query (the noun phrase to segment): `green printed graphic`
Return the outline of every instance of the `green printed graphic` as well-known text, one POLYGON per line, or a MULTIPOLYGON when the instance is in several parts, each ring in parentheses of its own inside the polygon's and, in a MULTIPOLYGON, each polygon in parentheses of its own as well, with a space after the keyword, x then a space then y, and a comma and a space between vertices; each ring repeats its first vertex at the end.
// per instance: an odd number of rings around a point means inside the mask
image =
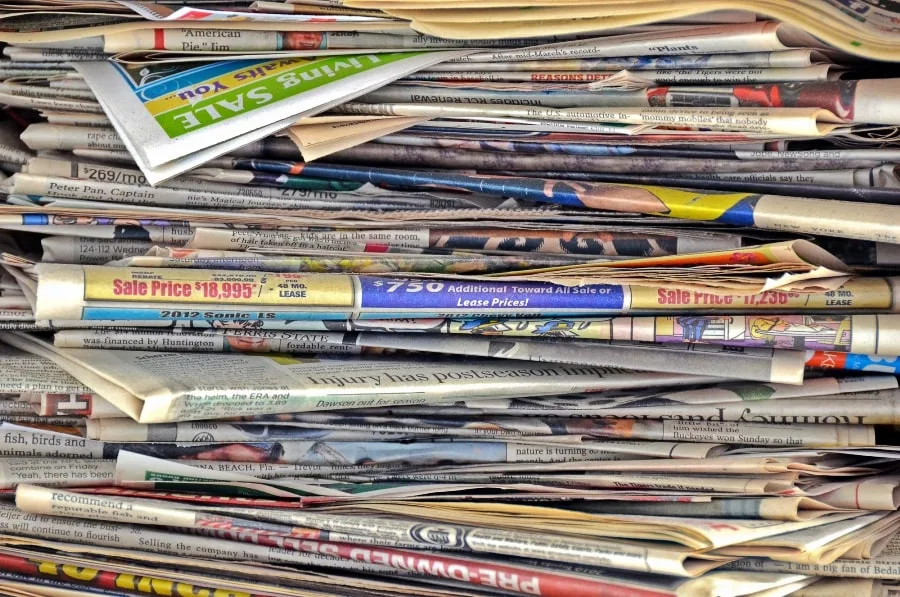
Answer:
POLYGON ((278 73, 203 99, 192 105, 181 106, 155 116, 158 123, 170 138, 175 138, 233 118, 293 97, 333 82, 418 55, 425 52, 402 52, 404 53, 371 54, 331 57, 301 65, 296 68, 278 73))

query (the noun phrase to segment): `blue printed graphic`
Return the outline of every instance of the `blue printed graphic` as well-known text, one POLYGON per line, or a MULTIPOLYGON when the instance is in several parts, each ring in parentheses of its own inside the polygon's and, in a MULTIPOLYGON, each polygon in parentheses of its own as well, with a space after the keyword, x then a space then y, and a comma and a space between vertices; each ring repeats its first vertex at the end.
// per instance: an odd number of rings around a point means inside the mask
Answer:
POLYGON ((84 307, 82 311, 82 320, 122 320, 159 321, 174 320, 197 321, 205 320, 220 321, 274 321, 295 320, 306 321, 329 320, 346 320, 351 318, 351 313, 334 311, 322 312, 284 311, 279 312, 265 311, 218 310, 212 309, 167 309, 145 308, 89 307, 84 307))
POLYGON ((900 373, 900 357, 881 357, 876 355, 856 354, 852 353, 846 355, 845 369, 852 370, 878 372, 896 374, 900 373))
POLYGON ((361 309, 402 309, 406 310, 429 309, 443 311, 462 310, 468 312, 506 312, 539 311, 547 313, 563 313, 571 311, 603 313, 622 310, 625 306, 623 286, 601 284, 572 287, 536 282, 493 282, 487 281, 404 279, 361 276, 361 309))

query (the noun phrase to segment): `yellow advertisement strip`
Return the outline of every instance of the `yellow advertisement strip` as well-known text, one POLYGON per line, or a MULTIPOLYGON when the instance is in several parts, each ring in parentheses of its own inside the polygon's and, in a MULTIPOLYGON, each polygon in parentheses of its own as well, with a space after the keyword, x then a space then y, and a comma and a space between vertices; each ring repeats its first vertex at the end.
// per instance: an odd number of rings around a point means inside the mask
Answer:
POLYGON ((701 309, 717 311, 772 311, 791 312, 795 309, 839 312, 847 310, 891 310, 893 302, 893 289, 886 278, 853 278, 836 290, 818 294, 808 294, 792 292, 771 291, 750 295, 736 295, 713 291, 708 292, 673 288, 631 287, 631 309, 641 311, 688 311, 694 309, 701 309))
POLYGON ((280 59, 264 62, 245 68, 235 70, 230 73, 194 83, 189 86, 145 103, 146 108, 152 115, 158 115, 173 109, 181 108, 211 96, 216 93, 258 83, 261 79, 281 74, 314 61, 310 59, 292 58, 294 59, 280 59))
POLYGON ((278 274, 236 271, 205 271, 158 268, 138 268, 84 267, 84 300, 160 303, 212 303, 216 304, 327 307, 352 307, 356 301, 352 276, 336 274, 278 274))
POLYGON ((755 197, 753 193, 739 193, 705 194, 694 191, 682 191, 667 187, 628 185, 634 188, 640 188, 652 194, 661 201, 665 208, 658 211, 672 217, 712 221, 717 219, 744 199, 755 197))

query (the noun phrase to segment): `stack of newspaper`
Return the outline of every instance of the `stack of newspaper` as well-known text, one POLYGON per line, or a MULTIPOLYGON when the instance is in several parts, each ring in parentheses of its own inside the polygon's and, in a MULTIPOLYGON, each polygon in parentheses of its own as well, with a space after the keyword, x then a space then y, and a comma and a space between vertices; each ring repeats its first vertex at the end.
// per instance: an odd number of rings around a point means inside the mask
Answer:
POLYGON ((154 596, 306 597, 539 595, 546 597, 899 597, 900 591, 900 101, 900 6, 886 0, 752 0, 675 2, 614 0, 329 0, 249 1, 0 0, 0 504, 0 593, 11 597, 154 596))

